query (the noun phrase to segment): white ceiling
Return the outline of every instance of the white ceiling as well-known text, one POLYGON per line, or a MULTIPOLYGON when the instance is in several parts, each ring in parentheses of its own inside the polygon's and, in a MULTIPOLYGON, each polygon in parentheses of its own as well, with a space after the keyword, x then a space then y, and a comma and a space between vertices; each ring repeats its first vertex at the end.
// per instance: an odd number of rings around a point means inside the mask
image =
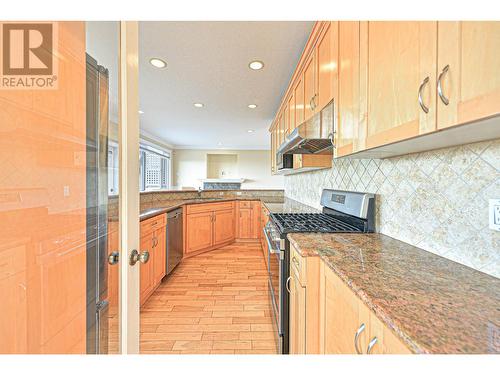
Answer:
POLYGON ((140 60, 140 107, 144 112, 140 117, 142 131, 178 148, 269 149, 269 137, 267 131, 312 28, 314 22, 140 22, 139 56, 140 60), (158 57, 166 61, 168 65, 166 69, 157 69, 149 64, 150 57, 158 57), (261 72, 248 69, 248 63, 256 58, 266 64, 261 72), (194 102, 201 102, 206 106, 200 109, 193 106, 194 102), (256 109, 248 109, 247 104, 258 104, 256 109), (247 133, 248 128, 254 130, 252 134, 247 133))

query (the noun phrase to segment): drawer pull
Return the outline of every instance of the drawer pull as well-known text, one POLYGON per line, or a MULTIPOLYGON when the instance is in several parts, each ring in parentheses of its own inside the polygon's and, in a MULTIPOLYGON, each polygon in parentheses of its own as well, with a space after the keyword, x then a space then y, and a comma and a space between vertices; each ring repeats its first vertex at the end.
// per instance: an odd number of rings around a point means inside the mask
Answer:
POLYGON ((362 323, 356 332, 354 338, 354 344, 357 354, 362 354, 358 344, 359 336, 365 329, 366 327, 364 323, 362 323))
POLYGON ((289 276, 286 282, 286 288, 289 293, 291 293, 290 285, 291 277, 292 276, 289 276))
POLYGON ((378 341, 377 337, 374 337, 369 343, 367 349, 367 354, 371 354, 371 351, 378 341))
POLYGON ((300 265, 300 264, 295 257, 292 257, 292 261, 298 268, 300 265))

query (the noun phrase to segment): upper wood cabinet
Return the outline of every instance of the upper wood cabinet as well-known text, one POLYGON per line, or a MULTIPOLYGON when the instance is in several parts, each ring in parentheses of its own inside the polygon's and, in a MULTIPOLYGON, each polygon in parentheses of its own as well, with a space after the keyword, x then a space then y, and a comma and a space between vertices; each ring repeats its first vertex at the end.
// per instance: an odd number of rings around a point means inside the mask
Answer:
POLYGON ((301 75, 299 75, 296 82, 293 90, 295 99, 295 127, 299 126, 304 120, 304 81, 301 75))
POLYGON ((362 120, 360 117, 360 54, 359 48, 360 26, 360 21, 341 21, 339 24, 338 53, 339 57, 338 78, 338 96, 336 101, 338 114, 338 119, 336 133, 336 156, 344 156, 350 154, 360 146, 354 146, 360 126, 360 121, 365 121, 366 117, 362 120))
POLYGON ((338 64, 338 32, 339 22, 335 21, 326 23, 317 43, 316 52, 316 65, 315 70, 317 73, 317 97, 313 100, 316 106, 315 110, 317 111, 322 109, 336 96, 337 90, 338 64))
MULTIPOLYGON (((434 83, 436 81, 437 43, 437 22, 410 22, 406 21, 392 22, 361 22, 360 41, 361 66, 367 68, 361 72, 361 82, 367 85, 361 89, 366 90, 366 130, 358 135, 365 136, 365 147, 370 148, 406 139, 435 130, 436 126, 436 112, 434 83), (365 80, 363 74, 367 75, 365 80)), ((360 92, 360 101, 363 105, 365 93, 360 92)))
POLYGON ((315 106, 314 102, 317 96, 316 91, 316 83, 315 60, 315 54, 313 50, 306 62, 305 61, 303 77, 304 85, 304 100, 303 104, 304 108, 304 122, 311 118, 314 113, 315 106))
POLYGON ((437 122, 439 129, 499 114, 500 111, 500 22, 438 22, 438 49, 437 68, 442 97, 438 97, 437 102, 438 109, 437 122))
POLYGON ((292 92, 288 100, 287 108, 288 110, 288 133, 290 133, 294 130, 296 126, 295 119, 295 97, 293 92, 292 92))

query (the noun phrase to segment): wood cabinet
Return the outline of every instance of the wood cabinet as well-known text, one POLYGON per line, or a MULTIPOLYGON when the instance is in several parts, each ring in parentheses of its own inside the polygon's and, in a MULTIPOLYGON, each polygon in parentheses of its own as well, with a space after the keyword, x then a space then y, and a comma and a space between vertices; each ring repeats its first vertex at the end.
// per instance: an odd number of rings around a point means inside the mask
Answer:
POLYGON ((319 273, 320 261, 318 257, 302 257, 292 245, 290 251, 290 277, 288 281, 288 286, 290 290, 290 313, 289 318, 290 340, 290 354, 319 354, 319 302, 320 298, 319 293, 319 273))
POLYGON ((315 111, 314 101, 316 100, 316 83, 315 58, 315 54, 313 50, 310 55, 306 61, 304 67, 303 79, 304 85, 304 100, 303 104, 304 110, 304 121, 305 121, 312 117, 315 111))
POLYGON ((263 233, 263 228, 265 227, 269 220, 269 212, 268 210, 262 202, 261 207, 261 213, 260 238, 261 246, 265 263, 267 269, 268 263, 268 247, 267 240, 264 234, 263 233))
POLYGON ((261 226, 261 219, 260 217, 261 213, 260 209, 261 205, 260 201, 238 201, 236 206, 237 206, 236 212, 237 220, 237 238, 244 240, 255 240, 260 238, 261 226))
POLYGON ((438 44, 437 71, 440 78, 443 97, 437 97, 437 124, 440 129, 499 114, 500 110, 500 54, 499 50, 500 42, 500 22, 438 22, 438 44))
POLYGON ((317 43, 316 52, 316 65, 315 67, 317 79, 317 88, 316 92, 317 96, 315 99, 316 111, 323 109, 333 98, 337 96, 338 82, 338 32, 339 22, 335 21, 330 22, 326 22, 317 43))
MULTIPOLYGON (((272 126, 280 127, 283 108, 289 109, 288 129, 298 126, 334 99, 336 123, 336 158, 358 153, 357 157, 387 157, 497 138, 500 136, 500 128, 490 121, 478 122, 500 114, 500 54, 496 47, 500 42, 500 22, 450 22, 388 21, 378 22, 322 21, 315 24, 272 126), (448 138, 439 131, 454 127, 448 138), (293 110, 289 100, 295 101, 293 110)), ((308 168, 301 157, 294 156, 294 169, 308 168)), ((276 148, 282 142, 279 138, 276 148)))
POLYGON ((392 354, 411 354, 410 350, 386 327, 331 269, 322 262, 320 272, 319 349, 321 354, 366 354, 370 343, 373 339, 373 345, 369 354, 383 353, 392 354))
POLYGON ((188 214, 186 216, 186 234, 185 253, 187 254, 211 247, 213 242, 213 214, 211 210, 207 212, 188 214))
POLYGON ((140 301, 141 306, 159 285, 166 274, 166 214, 161 214, 141 222, 140 231, 140 252, 149 251, 149 260, 145 263, 140 263, 140 301))
POLYGON ((366 91, 366 110, 367 115, 366 130, 361 134, 365 137, 365 148, 370 148, 410 138, 435 130, 436 126, 436 112, 434 83, 436 79, 437 44, 437 22, 382 21, 384 22, 361 22, 360 41, 361 66, 366 66, 366 86, 361 88, 366 91), (422 100, 419 104, 419 94, 422 100))
POLYGON ((184 254, 189 255, 196 254, 201 251, 209 250, 231 242, 235 239, 235 231, 234 202, 219 202, 213 203, 188 205, 186 208, 185 223, 185 241, 184 254))
POLYGON ((360 146, 354 144, 357 140, 358 131, 361 121, 366 121, 366 117, 360 119, 360 55, 359 51, 360 21, 339 21, 338 56, 339 56, 338 77, 338 90, 337 105, 338 117, 336 137, 335 141, 337 146, 336 153, 337 157, 348 155, 357 150, 360 146))
POLYGON ((233 208, 228 210, 216 211, 214 213, 214 245, 218 246, 228 242, 234 240, 235 236, 235 223, 234 212, 233 208))

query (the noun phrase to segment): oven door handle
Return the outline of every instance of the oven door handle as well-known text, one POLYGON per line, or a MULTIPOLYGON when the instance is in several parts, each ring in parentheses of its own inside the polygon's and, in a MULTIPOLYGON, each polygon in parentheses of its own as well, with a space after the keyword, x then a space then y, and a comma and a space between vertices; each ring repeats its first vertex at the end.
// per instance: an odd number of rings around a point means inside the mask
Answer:
POLYGON ((269 232, 269 226, 270 224, 269 221, 263 229, 264 234, 268 245, 268 249, 269 253, 273 254, 277 254, 281 252, 280 251, 279 249, 275 249, 271 243, 269 232))

